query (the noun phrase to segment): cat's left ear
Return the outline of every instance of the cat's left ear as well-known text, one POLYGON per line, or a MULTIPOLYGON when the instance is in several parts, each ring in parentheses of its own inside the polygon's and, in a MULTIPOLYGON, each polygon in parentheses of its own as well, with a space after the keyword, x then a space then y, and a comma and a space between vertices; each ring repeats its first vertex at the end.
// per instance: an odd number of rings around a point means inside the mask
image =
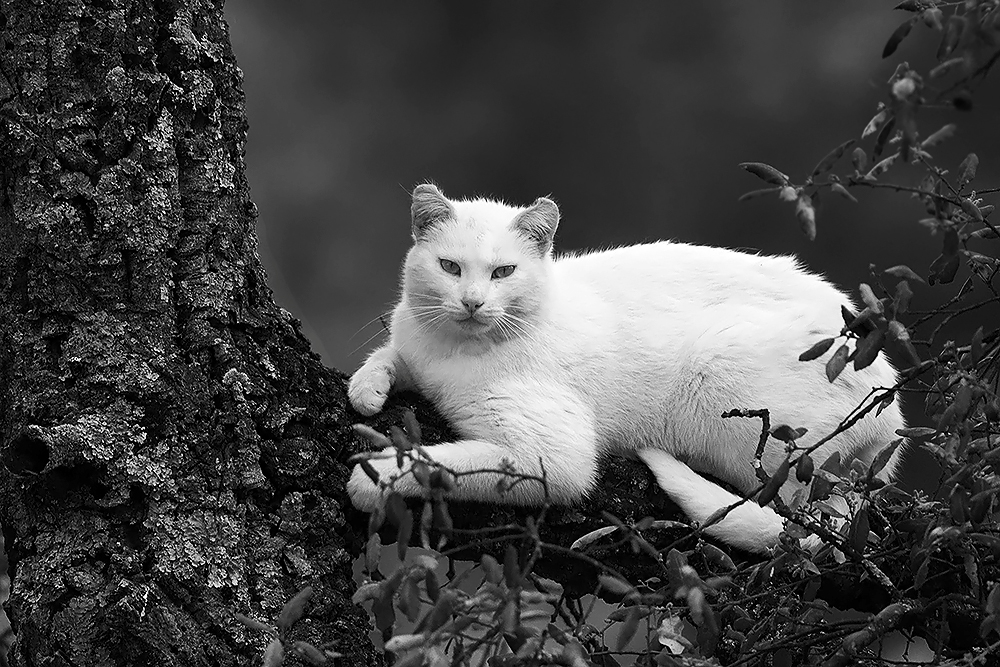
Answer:
POLYGON ((541 256, 547 255, 551 250, 560 215, 558 207, 555 202, 550 199, 544 197, 536 199, 534 203, 515 217, 511 223, 511 228, 525 237, 537 248, 541 256))
POLYGON ((449 201, 435 185, 429 183, 419 185, 413 190, 411 209, 411 230, 414 241, 421 241, 432 227, 445 221, 456 217, 455 210, 449 201))

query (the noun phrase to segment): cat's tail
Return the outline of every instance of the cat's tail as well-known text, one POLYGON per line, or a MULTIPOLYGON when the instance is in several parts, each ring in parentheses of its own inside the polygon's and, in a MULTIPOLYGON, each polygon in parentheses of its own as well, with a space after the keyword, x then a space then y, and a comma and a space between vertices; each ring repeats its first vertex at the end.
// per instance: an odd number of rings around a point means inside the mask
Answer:
MULTIPOLYGON (((680 507, 690 520, 702 523, 718 510, 740 502, 741 498, 698 474, 688 466, 665 451, 657 449, 639 450, 638 455, 654 474, 660 486, 680 507)), ((772 508, 760 506, 751 499, 733 509, 720 521, 704 529, 707 534, 728 544, 749 551, 762 553, 776 545, 783 526, 783 520, 772 508)))

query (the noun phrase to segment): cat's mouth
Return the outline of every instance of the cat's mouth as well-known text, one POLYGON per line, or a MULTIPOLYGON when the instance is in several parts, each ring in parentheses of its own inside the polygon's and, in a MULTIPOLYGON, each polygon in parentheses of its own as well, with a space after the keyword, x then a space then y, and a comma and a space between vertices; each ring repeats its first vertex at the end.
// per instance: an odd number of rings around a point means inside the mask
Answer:
POLYGON ((462 330, 473 332, 481 332, 492 327, 492 323, 488 321, 483 321, 472 315, 454 320, 462 330))

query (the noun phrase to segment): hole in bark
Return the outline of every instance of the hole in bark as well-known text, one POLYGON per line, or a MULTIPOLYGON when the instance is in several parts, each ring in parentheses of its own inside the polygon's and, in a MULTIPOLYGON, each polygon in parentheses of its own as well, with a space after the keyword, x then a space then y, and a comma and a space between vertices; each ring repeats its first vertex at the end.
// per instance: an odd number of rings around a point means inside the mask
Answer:
POLYGON ((50 458, 49 445, 37 434, 24 431, 13 441, 3 453, 3 461, 8 470, 14 474, 23 474, 27 473, 38 474, 44 470, 50 458))
POLYGON ((201 110, 197 110, 192 117, 191 124, 192 129, 196 131, 203 131, 210 123, 210 119, 208 115, 201 110))
POLYGON ((89 236, 93 237, 96 227, 96 218, 94 214, 92 202, 82 195, 77 195, 70 200, 71 204, 76 208, 81 220, 85 227, 89 236))
POLYGON ((64 497, 72 493, 88 490, 95 499, 100 499, 108 494, 110 487, 102 481, 102 469, 89 461, 75 465, 65 465, 57 466, 47 473, 48 479, 48 488, 57 497, 64 497))
POLYGON ((94 498, 99 500, 100 499, 107 495, 110 487, 100 482, 95 481, 91 483, 91 492, 94 498))

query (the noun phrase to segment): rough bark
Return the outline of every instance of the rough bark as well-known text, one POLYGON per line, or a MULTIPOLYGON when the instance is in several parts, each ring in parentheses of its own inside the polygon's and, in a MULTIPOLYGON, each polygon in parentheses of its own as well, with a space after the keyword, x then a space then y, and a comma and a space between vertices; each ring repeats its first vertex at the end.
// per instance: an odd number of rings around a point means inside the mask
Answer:
POLYGON ((345 526, 341 442, 346 444, 343 377, 321 366, 289 314, 273 304, 256 251, 255 216, 243 168, 246 123, 240 73, 231 50, 220 0, 18 0, 3 3, 3 49, 0 53, 0 157, 3 197, 0 207, 0 516, 10 560, 13 589, 8 611, 17 636, 15 664, 162 665, 224 665, 257 661, 266 639, 237 623, 232 612, 272 621, 286 599, 307 583, 317 588, 309 617, 295 628, 296 634, 336 645, 352 664, 375 664, 365 612, 351 604, 351 533, 345 526))

